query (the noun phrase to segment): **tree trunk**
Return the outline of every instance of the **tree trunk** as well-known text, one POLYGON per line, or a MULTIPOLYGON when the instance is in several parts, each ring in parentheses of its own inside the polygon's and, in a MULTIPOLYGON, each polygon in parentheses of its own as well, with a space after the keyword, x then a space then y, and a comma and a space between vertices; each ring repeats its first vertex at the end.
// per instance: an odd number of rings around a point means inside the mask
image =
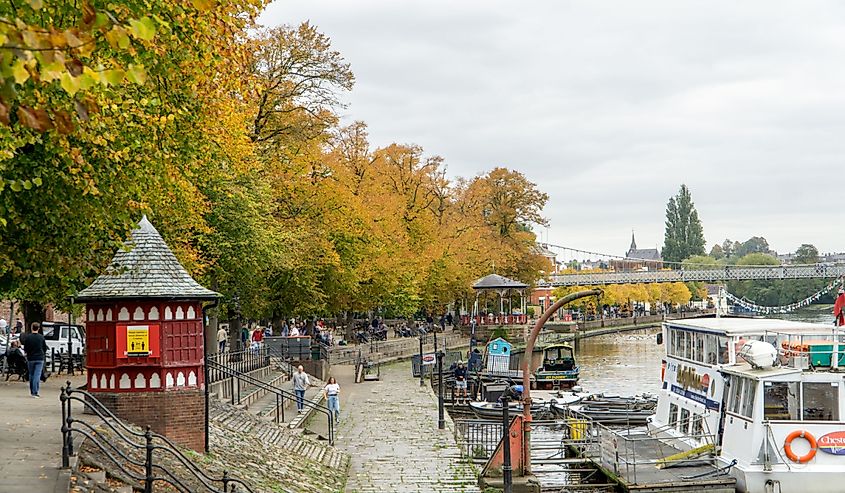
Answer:
POLYGON ((241 344, 241 324, 240 319, 234 310, 230 309, 228 312, 229 334, 229 347, 232 352, 240 349, 244 349, 241 344))
POLYGON ((24 333, 29 332, 32 323, 36 322, 40 323, 43 322, 46 316, 46 311, 44 306, 41 302, 30 300, 23 300, 22 305, 24 317, 24 333))
POLYGON ((344 338, 349 344, 354 340, 354 313, 350 310, 345 313, 345 334, 344 338))

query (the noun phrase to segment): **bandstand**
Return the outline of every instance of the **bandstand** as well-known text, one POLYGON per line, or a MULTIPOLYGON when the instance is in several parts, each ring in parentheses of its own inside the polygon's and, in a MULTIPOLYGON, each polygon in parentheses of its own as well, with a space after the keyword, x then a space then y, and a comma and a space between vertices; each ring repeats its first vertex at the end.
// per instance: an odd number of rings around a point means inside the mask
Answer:
POLYGON ((472 287, 476 293, 476 297, 470 317, 465 316, 462 322, 467 326, 473 318, 477 325, 515 325, 527 323, 526 306, 526 290, 529 286, 524 283, 495 274, 490 274, 474 282, 472 287), (491 313, 481 314, 479 310, 479 300, 482 295, 492 292, 499 296, 499 314, 491 313), (504 310, 505 300, 510 294, 518 293, 520 298, 520 314, 514 314, 510 299, 508 297, 508 313, 504 310))

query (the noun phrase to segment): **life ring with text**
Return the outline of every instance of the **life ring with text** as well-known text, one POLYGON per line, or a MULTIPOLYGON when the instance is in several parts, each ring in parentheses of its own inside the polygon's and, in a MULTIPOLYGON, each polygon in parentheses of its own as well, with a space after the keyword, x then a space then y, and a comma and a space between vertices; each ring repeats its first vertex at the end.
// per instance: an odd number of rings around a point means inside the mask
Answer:
POLYGON ((796 430, 787 435, 784 444, 784 450, 787 457, 794 462, 805 463, 811 460, 815 455, 817 451, 817 442, 814 436, 808 432, 801 430, 796 430), (798 437, 806 439, 810 445, 810 450, 805 455, 798 457, 792 450, 792 441, 798 437))

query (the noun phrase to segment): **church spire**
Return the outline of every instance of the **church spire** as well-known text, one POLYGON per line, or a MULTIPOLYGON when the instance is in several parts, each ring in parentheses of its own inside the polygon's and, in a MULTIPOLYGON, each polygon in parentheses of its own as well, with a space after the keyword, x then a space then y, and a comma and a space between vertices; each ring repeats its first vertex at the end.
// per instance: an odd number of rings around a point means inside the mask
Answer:
POLYGON ((632 236, 631 245, 629 249, 629 253, 634 251, 638 248, 637 247, 634 234, 634 230, 632 228, 632 236))

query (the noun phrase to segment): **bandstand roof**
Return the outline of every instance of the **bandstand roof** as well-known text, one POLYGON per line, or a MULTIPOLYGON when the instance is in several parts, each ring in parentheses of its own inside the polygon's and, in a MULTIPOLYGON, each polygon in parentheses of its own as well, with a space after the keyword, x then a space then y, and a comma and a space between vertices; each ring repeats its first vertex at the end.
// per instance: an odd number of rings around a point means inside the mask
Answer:
POLYGON ((89 286, 81 291, 76 297, 76 301, 83 302, 112 299, 136 299, 140 298, 163 299, 191 299, 198 300, 219 298, 220 294, 205 288, 192 278, 180 263, 150 221, 144 216, 125 244, 115 255, 105 273, 101 275, 89 286))
POLYGON ((476 290, 490 290, 513 289, 524 289, 528 287, 527 284, 495 274, 491 274, 477 280, 472 287, 476 290))

